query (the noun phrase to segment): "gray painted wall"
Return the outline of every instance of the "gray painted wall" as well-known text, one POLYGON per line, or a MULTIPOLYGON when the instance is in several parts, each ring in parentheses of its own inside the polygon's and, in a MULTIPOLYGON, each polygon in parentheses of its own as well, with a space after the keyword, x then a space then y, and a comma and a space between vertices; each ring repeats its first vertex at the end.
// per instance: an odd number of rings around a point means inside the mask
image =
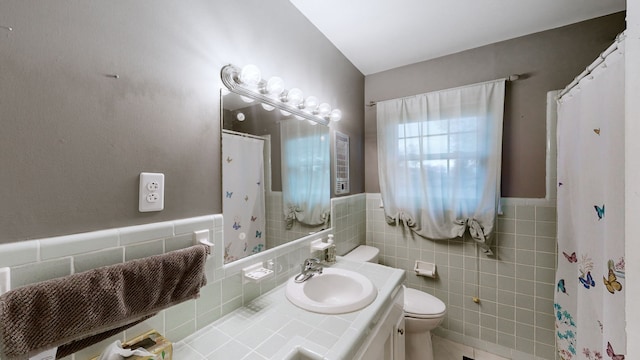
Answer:
MULTIPOLYGON (((367 76, 365 80, 365 101, 386 100, 500 78, 513 74, 525 74, 524 79, 508 83, 506 91, 503 143, 502 184, 502 197, 545 198, 546 92, 563 88, 613 42, 616 35, 625 29, 624 13, 618 13, 564 27, 497 43, 439 58, 367 76)), ((379 193, 377 158, 376 108, 372 107, 365 110, 365 191, 369 193, 379 193)))
POLYGON ((0 30, 0 243, 183 218, 221 212, 219 70, 225 64, 257 64, 265 75, 280 75, 290 87, 298 87, 343 110, 343 120, 332 128, 351 135, 351 193, 364 192, 363 116, 364 76, 286 0, 192 1, 186 3, 166 0, 106 1, 81 2, 69 0, 46 2, 31 0, 3 0, 0 4, 0 25, 13 27, 13 31, 0 30), (138 175, 144 171, 166 173, 165 211, 157 213, 138 213, 138 175))

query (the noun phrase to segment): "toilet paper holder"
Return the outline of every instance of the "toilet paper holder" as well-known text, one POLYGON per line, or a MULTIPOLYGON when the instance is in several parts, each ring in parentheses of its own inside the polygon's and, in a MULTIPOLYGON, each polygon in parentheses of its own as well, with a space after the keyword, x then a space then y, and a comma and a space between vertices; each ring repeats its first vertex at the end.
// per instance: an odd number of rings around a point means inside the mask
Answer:
POLYGON ((415 271, 417 276, 422 276, 426 277, 435 278, 437 277, 437 273, 436 266, 434 263, 424 262, 425 261, 416 260, 414 270, 415 271))

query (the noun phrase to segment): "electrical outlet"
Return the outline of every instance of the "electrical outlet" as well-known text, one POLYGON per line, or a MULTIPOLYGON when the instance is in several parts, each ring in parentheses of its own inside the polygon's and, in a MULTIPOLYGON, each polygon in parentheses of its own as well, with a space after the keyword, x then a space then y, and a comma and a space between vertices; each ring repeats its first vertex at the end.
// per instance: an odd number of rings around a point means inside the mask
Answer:
POLYGON ((157 193, 151 193, 147 195, 146 200, 149 203, 156 203, 158 200, 159 202, 160 197, 157 193))
POLYGON ((156 192, 159 190, 160 186, 159 182, 157 181, 150 181, 146 186, 148 191, 152 192, 156 192))
POLYGON ((164 174, 160 173, 149 173, 143 172, 140 174, 139 193, 139 212, 145 212, 160 211, 164 209, 164 174))

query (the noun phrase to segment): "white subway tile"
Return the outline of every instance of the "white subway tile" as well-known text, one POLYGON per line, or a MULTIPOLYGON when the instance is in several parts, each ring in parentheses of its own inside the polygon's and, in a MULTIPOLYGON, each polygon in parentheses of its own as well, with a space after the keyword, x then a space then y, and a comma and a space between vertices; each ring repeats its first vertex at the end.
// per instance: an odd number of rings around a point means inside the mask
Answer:
POLYGON ((54 259, 66 256, 80 254, 118 246, 118 230, 112 229, 56 237, 43 239, 40 239, 40 252, 42 260, 54 259))
POLYGON ((203 216, 184 219, 176 220, 173 221, 175 235, 187 234, 199 230, 207 229, 211 230, 214 226, 214 215, 206 215, 208 216, 203 216))
POLYGON ((127 227, 118 229, 120 237, 120 245, 128 245, 153 240, 161 239, 173 236, 174 234, 173 222, 161 222, 159 223, 154 223, 127 227))
POLYGON ((71 257, 27 264, 11 268, 11 284, 13 289, 26 285, 38 282, 71 275, 71 257))
POLYGON ((74 273, 77 273, 100 267, 112 265, 124 262, 124 248, 120 247, 113 248, 79 255, 74 256, 73 259, 74 273))
POLYGON ((3 244, 0 245, 0 267, 8 267, 20 265, 38 261, 38 256, 39 240, 32 240, 30 241, 26 241, 3 244))

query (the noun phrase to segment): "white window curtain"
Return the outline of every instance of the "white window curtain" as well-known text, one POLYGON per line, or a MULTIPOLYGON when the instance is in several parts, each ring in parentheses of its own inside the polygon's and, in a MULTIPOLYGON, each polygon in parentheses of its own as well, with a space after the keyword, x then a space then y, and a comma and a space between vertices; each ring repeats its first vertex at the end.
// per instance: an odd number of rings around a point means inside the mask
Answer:
POLYGON ((292 228, 294 221, 313 226, 324 224, 329 220, 330 208, 330 156, 328 132, 326 128, 320 125, 311 125, 305 120, 285 120, 280 123, 281 131, 282 178, 283 196, 283 209, 288 230, 292 228))
POLYGON ((377 103, 378 158, 381 193, 387 222, 401 224, 423 237, 436 240, 456 238, 465 235, 466 231, 486 254, 492 254, 488 239, 494 229, 496 215, 499 207, 503 116, 505 80, 489 82, 381 102, 377 103))

